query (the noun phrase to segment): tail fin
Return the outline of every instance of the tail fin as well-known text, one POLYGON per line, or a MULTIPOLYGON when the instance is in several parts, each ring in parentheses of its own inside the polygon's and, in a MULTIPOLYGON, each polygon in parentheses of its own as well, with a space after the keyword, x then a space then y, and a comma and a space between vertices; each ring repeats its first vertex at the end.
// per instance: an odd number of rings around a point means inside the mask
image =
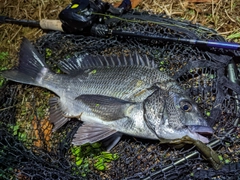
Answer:
POLYGON ((19 61, 19 65, 17 69, 5 71, 1 74, 6 78, 10 80, 26 84, 36 85, 41 86, 41 82, 46 73, 49 71, 46 64, 45 65, 44 59, 37 51, 31 43, 25 38, 23 38, 23 39, 20 50, 19 61))

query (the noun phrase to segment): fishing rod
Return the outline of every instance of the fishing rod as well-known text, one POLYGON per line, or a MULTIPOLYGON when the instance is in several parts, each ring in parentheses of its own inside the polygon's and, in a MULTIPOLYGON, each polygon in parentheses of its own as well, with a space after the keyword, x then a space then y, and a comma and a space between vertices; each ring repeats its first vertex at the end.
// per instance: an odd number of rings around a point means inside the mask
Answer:
POLYGON ((240 50, 240 43, 222 42, 209 40, 209 41, 193 39, 179 38, 157 35, 150 32, 146 32, 144 33, 140 32, 136 32, 121 30, 117 30, 109 29, 107 25, 103 24, 104 22, 104 14, 107 13, 113 15, 121 15, 128 11, 132 8, 131 1, 129 0, 123 0, 121 4, 116 8, 111 5, 111 4, 103 2, 100 0, 73 0, 72 3, 60 12, 59 17, 60 20, 52 20, 44 19, 39 21, 25 20, 19 20, 11 18, 4 16, 0 16, 0 23, 8 23, 41 28, 47 30, 52 30, 61 31, 66 33, 88 35, 98 36, 102 37, 117 36, 128 38, 130 37, 143 39, 160 41, 167 42, 175 42, 192 45, 199 47, 210 47, 226 49, 233 50, 240 50))
POLYGON ((155 34, 147 33, 136 32, 121 30, 113 30, 109 29, 106 25, 102 24, 98 24, 93 26, 91 31, 93 35, 94 35, 102 37, 109 36, 109 35, 125 37, 132 37, 146 39, 162 41, 173 42, 177 42, 185 44, 194 45, 200 47, 210 47, 227 49, 232 50, 240 50, 240 44, 236 43, 225 42, 213 41, 208 41, 192 39, 179 38, 175 38, 166 36, 160 36, 155 34))

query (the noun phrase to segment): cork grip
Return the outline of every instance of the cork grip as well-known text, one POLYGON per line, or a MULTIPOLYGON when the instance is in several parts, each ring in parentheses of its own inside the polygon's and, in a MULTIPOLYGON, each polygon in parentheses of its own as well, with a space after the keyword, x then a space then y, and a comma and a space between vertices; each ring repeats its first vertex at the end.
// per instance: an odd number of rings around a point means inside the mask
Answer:
POLYGON ((62 26, 62 24, 60 20, 50 20, 44 19, 40 21, 40 25, 42 29, 55 30, 59 31, 63 31, 62 26))

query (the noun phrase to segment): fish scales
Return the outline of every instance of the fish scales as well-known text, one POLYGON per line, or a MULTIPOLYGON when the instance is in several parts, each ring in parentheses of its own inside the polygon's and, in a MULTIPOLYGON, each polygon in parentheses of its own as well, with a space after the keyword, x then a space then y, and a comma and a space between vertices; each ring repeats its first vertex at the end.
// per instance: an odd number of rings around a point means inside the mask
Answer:
POLYGON ((111 149, 120 139, 123 134, 150 139, 176 139, 188 136, 194 139, 207 143, 208 139, 201 134, 212 134, 213 130, 206 122, 196 104, 174 80, 166 74, 159 71, 153 61, 136 53, 129 56, 100 56, 80 55, 60 62, 59 66, 65 74, 54 74, 48 67, 41 56, 26 38, 23 42, 21 46, 18 69, 9 70, 2 73, 7 79, 21 83, 29 84, 49 89, 59 97, 50 98, 50 120, 54 125, 53 131, 58 129, 73 117, 83 121, 83 124, 78 130, 73 139, 73 144, 78 145, 100 141, 107 144, 107 150, 111 149))
MULTIPOLYGON (((132 66, 134 67, 121 67, 99 68, 95 68, 96 72, 94 74, 90 72, 83 75, 76 76, 69 80, 69 76, 62 76, 61 80, 53 82, 53 79, 59 79, 55 76, 51 77, 45 77, 44 83, 47 88, 55 92, 60 96, 62 91, 66 93, 76 94, 76 98, 80 94, 100 94, 108 96, 111 96, 126 100, 133 100, 141 101, 146 98, 145 96, 139 97, 133 96, 143 89, 151 88, 153 84, 162 81, 164 86, 164 82, 160 76, 162 73, 156 69, 152 69, 145 67, 132 66), (72 86, 71 88, 64 88, 67 86, 65 85, 72 86), (143 73, 145 70, 146 74, 143 73)), ((170 77, 166 80, 172 80, 170 77)))

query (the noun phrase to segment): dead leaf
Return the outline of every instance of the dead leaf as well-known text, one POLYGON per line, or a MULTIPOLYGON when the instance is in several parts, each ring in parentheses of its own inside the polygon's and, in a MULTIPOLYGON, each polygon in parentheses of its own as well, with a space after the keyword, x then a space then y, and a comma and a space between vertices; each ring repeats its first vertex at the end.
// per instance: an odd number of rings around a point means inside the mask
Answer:
POLYGON ((34 129, 34 134, 36 139, 37 139, 34 143, 35 146, 38 147, 42 147, 45 141, 45 143, 46 143, 49 148, 50 146, 50 141, 52 130, 52 124, 48 121, 50 120, 44 119, 40 122, 40 128, 37 121, 39 120, 37 119, 35 115, 34 118, 32 121, 32 125, 34 129), (44 138, 40 138, 40 132, 42 133, 43 137, 44 138))

